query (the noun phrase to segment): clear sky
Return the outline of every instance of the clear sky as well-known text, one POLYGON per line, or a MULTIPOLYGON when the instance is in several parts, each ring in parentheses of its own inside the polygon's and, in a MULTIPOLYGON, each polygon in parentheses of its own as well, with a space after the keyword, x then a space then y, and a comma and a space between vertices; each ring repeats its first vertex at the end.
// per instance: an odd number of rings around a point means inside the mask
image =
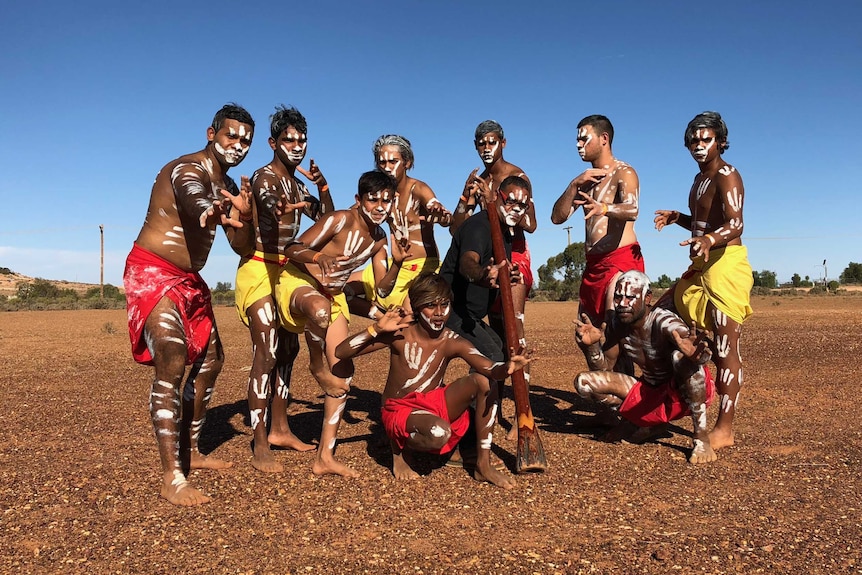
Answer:
MULTIPOLYGON (((614 154, 638 170, 641 186, 641 212, 636 227, 651 278, 680 276, 688 264, 687 249, 678 245, 688 233, 677 225, 656 233, 652 221, 655 209, 687 210, 686 197, 697 167, 683 145, 684 126, 698 112, 717 109, 728 123, 730 147, 724 157, 741 172, 745 184, 744 235, 753 269, 774 271, 782 282, 795 274, 821 279, 826 259, 829 278, 837 277, 850 261, 862 262, 862 204, 856 194, 862 143, 862 1, 840 1, 618 2, 484 1, 314 2, 68 2, 31 0, 4 5, 0 41, 0 104, 6 115, 0 155, 0 197, 5 211, 0 232, 0 266, 37 278, 99 283, 99 224, 105 225, 105 282, 121 286, 124 261, 142 224, 155 174, 171 159, 201 149, 213 114, 228 100, 244 105, 258 122, 253 145, 245 161, 229 173, 236 179, 270 161, 268 118, 276 104, 296 105, 309 121, 309 153, 329 180, 337 209, 352 205, 358 175, 374 166, 370 146, 380 134, 399 133, 411 140, 417 160, 411 175, 428 183, 443 203, 453 210, 467 175, 481 164, 472 144, 474 127, 484 119, 496 119, 506 130, 505 158, 523 168, 533 182, 539 227, 529 239, 534 269, 565 248, 569 224, 572 241, 584 241, 581 211, 561 227, 550 224, 550 208, 571 179, 587 168, 576 153, 576 124, 584 115, 606 114, 615 126, 614 154)), ((234 284, 237 259, 220 231, 203 278, 234 284)), ((443 252, 448 248, 448 232, 436 234, 443 252)))

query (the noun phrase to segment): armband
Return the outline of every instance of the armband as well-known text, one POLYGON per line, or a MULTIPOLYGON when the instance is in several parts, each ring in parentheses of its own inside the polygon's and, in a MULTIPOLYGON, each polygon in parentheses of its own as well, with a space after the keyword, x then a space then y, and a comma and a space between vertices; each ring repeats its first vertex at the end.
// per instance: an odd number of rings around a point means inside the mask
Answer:
POLYGON ((328 183, 319 188, 319 192, 323 193, 324 192, 328 192, 329 190, 329 188, 328 183))
POLYGON ((313 263, 317 263, 320 257, 323 255, 322 252, 318 252, 313 256, 312 261, 313 263))
POLYGON ((602 214, 603 216, 608 214, 609 208, 609 204, 603 203, 602 206, 602 214))
POLYGON ((372 338, 376 338, 378 336, 378 332, 374 329, 373 324, 368 326, 367 331, 371 336, 372 338))

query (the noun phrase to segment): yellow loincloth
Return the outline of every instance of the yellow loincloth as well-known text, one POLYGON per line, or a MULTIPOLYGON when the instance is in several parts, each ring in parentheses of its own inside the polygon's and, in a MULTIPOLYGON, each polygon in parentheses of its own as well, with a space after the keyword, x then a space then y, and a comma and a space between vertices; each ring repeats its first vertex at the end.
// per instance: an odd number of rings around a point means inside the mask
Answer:
MULTIPOLYGON (((390 305, 401 306, 407 297, 409 288, 415 278, 424 273, 438 272, 441 264, 439 258, 419 258, 411 259, 403 263, 397 277, 395 285, 389 295, 384 298, 376 297, 375 280, 373 272, 373 267, 370 263, 362 272, 362 280, 365 291, 365 298, 369 301, 376 301, 387 310, 390 305)), ((392 265, 391 258, 388 265, 392 265)))
POLYGON ((253 255, 244 257, 240 260, 236 276, 235 303, 238 314, 242 322, 248 327, 249 321, 246 311, 252 304, 265 297, 274 295, 276 283, 282 270, 282 263, 287 260, 282 256, 255 251, 253 255))
POLYGON ((674 301, 677 312, 688 324, 695 323, 701 329, 715 330, 711 319, 707 312, 707 304, 711 303, 719 310, 739 324, 743 323, 753 312, 750 303, 750 293, 753 286, 752 269, 747 258, 747 248, 743 246, 727 246, 709 252, 709 261, 704 264, 703 257, 694 258, 690 266, 677 283, 674 294, 674 301))
POLYGON ((323 289, 314 277, 302 272, 291 263, 287 263, 283 268, 275 288, 276 301, 278 305, 278 311, 282 327, 293 333, 301 334, 304 330, 307 318, 293 314, 290 310, 290 299, 294 291, 303 287, 310 287, 331 301, 330 319, 330 323, 334 322, 339 315, 344 315, 349 325, 350 315, 345 295, 341 293, 333 296, 323 289))

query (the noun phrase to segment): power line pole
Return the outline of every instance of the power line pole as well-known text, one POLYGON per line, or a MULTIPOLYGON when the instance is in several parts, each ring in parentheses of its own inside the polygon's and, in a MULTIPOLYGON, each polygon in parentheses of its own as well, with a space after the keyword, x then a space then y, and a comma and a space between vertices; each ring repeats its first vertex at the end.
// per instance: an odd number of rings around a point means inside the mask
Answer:
POLYGON ((571 244, 570 231, 572 228, 572 226, 568 226, 563 228, 564 229, 567 231, 567 246, 571 244))
POLYGON ((99 224, 100 234, 100 295, 100 299, 104 299, 104 226, 99 224))

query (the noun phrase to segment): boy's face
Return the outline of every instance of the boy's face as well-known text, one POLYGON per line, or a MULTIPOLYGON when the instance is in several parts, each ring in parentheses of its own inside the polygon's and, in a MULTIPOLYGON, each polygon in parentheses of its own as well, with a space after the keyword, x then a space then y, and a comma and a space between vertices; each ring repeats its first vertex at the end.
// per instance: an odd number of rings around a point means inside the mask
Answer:
POLYGON ((360 212, 363 213, 368 220, 375 225, 382 225, 388 217, 395 197, 395 190, 385 189, 384 190, 356 197, 359 204, 360 212))
POLYGON ((504 190, 500 190, 501 199, 502 201, 498 206, 498 213, 508 226, 513 227, 519 224, 529 207, 530 195, 524 188, 515 184, 510 184, 504 190))
POLYGON ((414 312, 420 322, 434 333, 439 332, 443 330, 451 312, 450 299, 439 299, 432 302, 419 306, 418 313, 414 312))
POLYGON ((475 141, 475 145, 478 153, 483 162, 487 166, 492 165, 502 157, 503 149, 505 146, 505 140, 500 138, 498 134, 492 132, 484 135, 475 141))
POLYGON ((281 162, 289 167, 296 167, 303 161, 307 148, 307 138, 306 134, 300 132, 293 126, 289 126, 282 131, 277 140, 269 139, 269 144, 281 162))
POLYGON ((207 129, 207 140, 213 143, 213 148, 220 163, 228 168, 237 165, 245 158, 253 139, 253 129, 250 125, 231 119, 226 119, 217 133, 212 127, 207 129))
POLYGON ((386 145, 379 148, 376 163, 377 168, 389 174, 399 182, 401 181, 409 168, 404 160, 399 147, 395 145, 386 145))
POLYGON ((718 144, 714 130, 707 128, 698 128, 689 140, 688 148, 693 158, 700 164, 708 163, 720 155, 720 148, 718 144))

